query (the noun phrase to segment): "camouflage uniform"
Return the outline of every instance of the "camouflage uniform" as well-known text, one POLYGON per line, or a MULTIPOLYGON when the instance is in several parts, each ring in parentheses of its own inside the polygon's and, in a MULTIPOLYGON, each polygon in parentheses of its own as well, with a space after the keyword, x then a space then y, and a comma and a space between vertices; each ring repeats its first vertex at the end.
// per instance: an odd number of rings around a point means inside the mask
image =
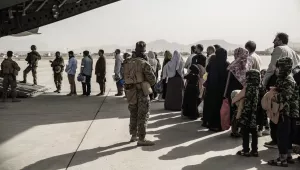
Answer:
POLYGON ((251 132, 252 138, 252 153, 256 155, 258 150, 257 145, 258 141, 257 132, 257 119, 256 121, 257 115, 257 110, 259 99, 259 94, 260 76, 260 72, 257 70, 253 69, 246 72, 246 90, 244 104, 239 122, 241 124, 243 135, 243 151, 240 153, 244 152, 244 154, 249 154, 250 149, 249 146, 249 135, 251 132))
POLYGON ((54 82, 56 86, 57 90, 56 92, 60 92, 61 88, 62 80, 63 80, 63 76, 62 73, 63 75, 64 65, 65 67, 64 63, 64 59, 62 57, 58 57, 52 62, 51 67, 53 68, 54 78, 54 82))
MULTIPOLYGON (((152 145, 155 144, 145 140, 147 124, 149 117, 149 112, 150 100, 149 95, 146 95, 142 87, 144 82, 148 82, 151 87, 155 84, 156 80, 155 76, 150 65, 144 58, 145 57, 144 53, 140 53, 142 54, 136 56, 129 59, 124 62, 124 72, 125 88, 127 100, 129 104, 128 108, 130 112, 130 133, 132 136, 131 142, 137 141, 136 140, 137 135, 139 138, 138 145, 152 145)), ((137 43, 137 48, 145 48, 145 44, 141 45, 137 43)), ((142 49, 137 49, 140 50, 142 49)))
POLYGON ((31 71, 32 71, 33 81, 36 86, 37 84, 37 74, 38 60, 41 60, 41 57, 39 53, 35 51, 33 51, 29 53, 28 54, 25 60, 28 62, 28 65, 26 69, 24 70, 23 75, 23 79, 22 83, 26 83, 27 81, 27 74, 31 71))
POLYGON ((7 92, 10 85, 11 88, 11 92, 12 100, 13 102, 17 102, 20 101, 16 99, 17 94, 16 89, 17 86, 16 77, 18 73, 19 70, 20 72, 20 68, 17 63, 10 58, 6 59, 1 63, 1 71, 3 75, 3 97, 2 95, 3 102, 5 102, 7 97, 7 92))

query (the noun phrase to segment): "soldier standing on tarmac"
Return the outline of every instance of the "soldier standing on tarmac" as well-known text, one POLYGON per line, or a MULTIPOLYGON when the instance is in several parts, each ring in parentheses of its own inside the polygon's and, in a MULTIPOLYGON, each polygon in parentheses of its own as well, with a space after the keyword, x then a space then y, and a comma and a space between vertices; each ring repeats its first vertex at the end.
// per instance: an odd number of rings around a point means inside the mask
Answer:
POLYGON ((7 54, 7 59, 4 60, 1 64, 1 75, 3 75, 3 91, 2 102, 6 102, 7 96, 7 94, 9 86, 11 87, 11 90, 12 102, 20 102, 20 100, 16 99, 17 94, 16 89, 17 86, 16 77, 18 75, 18 71, 20 71, 20 67, 19 66, 16 62, 12 60, 13 53, 12 51, 8 51, 7 54))
POLYGON ((61 57, 60 52, 56 52, 55 56, 56 56, 55 60, 54 61, 50 61, 51 65, 51 66, 53 69, 54 77, 54 81, 56 86, 56 90, 54 92, 60 93, 61 89, 62 79, 63 81, 63 76, 62 74, 64 70, 64 59, 61 57))
POLYGON ((28 65, 26 69, 24 70, 23 75, 23 81, 20 82, 23 83, 27 83, 27 75, 31 70, 32 72, 32 73, 34 85, 37 85, 37 74, 38 60, 41 60, 41 58, 40 54, 36 51, 37 49, 35 45, 32 45, 31 48, 32 52, 28 53, 28 54, 25 60, 28 62, 28 65))
POLYGON ((145 56, 146 46, 145 42, 141 41, 136 44, 135 54, 131 59, 125 60, 124 67, 124 72, 125 88, 126 92, 127 100, 129 104, 128 108, 130 112, 130 133, 132 136, 130 142, 134 142, 138 141, 137 144, 139 146, 150 146, 155 145, 155 143, 146 139, 146 132, 147 124, 149 117, 149 112, 150 100, 149 95, 151 87, 155 84, 156 80, 155 75, 150 65, 146 60, 146 54, 145 56))

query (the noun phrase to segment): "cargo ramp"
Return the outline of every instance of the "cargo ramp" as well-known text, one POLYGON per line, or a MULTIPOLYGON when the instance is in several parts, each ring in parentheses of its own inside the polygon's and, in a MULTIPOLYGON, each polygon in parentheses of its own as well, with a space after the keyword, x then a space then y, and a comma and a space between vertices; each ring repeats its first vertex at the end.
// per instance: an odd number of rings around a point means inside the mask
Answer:
MULTIPOLYGON (((17 97, 19 98, 23 98, 34 97, 39 95, 43 93, 49 89, 44 86, 39 85, 35 85, 26 83, 20 83, 18 80, 17 85, 17 97)), ((3 91, 3 78, 0 78, 0 94, 2 97, 3 91)), ((10 97, 10 89, 9 87, 8 97, 10 97)))

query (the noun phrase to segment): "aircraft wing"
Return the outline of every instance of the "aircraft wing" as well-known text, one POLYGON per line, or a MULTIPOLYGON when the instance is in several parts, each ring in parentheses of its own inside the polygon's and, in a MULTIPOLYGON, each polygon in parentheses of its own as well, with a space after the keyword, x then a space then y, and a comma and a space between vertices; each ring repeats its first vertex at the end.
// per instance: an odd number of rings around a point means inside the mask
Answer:
POLYGON ((120 1, 121 0, 0 0, 0 37, 11 35, 23 36, 35 34, 39 32, 31 31, 33 29, 59 21, 91 10, 97 8, 120 1))

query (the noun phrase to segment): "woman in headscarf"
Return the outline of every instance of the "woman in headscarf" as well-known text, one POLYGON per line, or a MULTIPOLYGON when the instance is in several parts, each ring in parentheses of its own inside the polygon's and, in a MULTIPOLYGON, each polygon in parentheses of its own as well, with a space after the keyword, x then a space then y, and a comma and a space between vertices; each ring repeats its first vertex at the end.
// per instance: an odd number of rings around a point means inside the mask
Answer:
POLYGON ((166 64, 163 69, 163 79, 166 79, 167 86, 167 90, 168 89, 166 94, 164 106, 165 106, 165 110, 177 111, 181 111, 183 94, 184 84, 183 80, 184 72, 184 63, 183 59, 178 51, 174 51, 173 57, 172 57, 171 61, 166 64))
MULTIPOLYGON (((165 50, 164 56, 163 67, 161 68, 164 68, 167 63, 171 61, 172 57, 172 56, 171 52, 167 50, 166 52, 165 50)), ((161 73, 161 77, 163 80, 163 88, 162 99, 165 100, 167 90, 167 86, 166 79, 163 79, 164 70, 163 69, 161 73)))
POLYGON ((221 129, 220 109, 221 109, 223 98, 226 82, 228 73, 227 68, 229 64, 227 61, 227 52, 225 49, 221 48, 216 51, 216 53, 215 57, 211 60, 205 70, 209 73, 207 78, 206 85, 206 90, 204 98, 203 119, 203 125, 204 127, 208 127, 213 131, 220 131, 221 129))
MULTIPOLYGON (((153 70, 154 73, 156 73, 157 68, 157 64, 158 64, 156 59, 155 56, 154 52, 150 51, 148 53, 148 61, 153 70)), ((157 93, 155 91, 154 87, 155 85, 151 87, 153 92, 153 93, 149 95, 150 97, 151 102, 153 100, 157 97, 157 93)))
POLYGON ((185 91, 184 94, 184 98, 182 108, 182 115, 187 117, 192 120, 195 120, 199 118, 199 114, 198 110, 200 90, 199 85, 201 68, 200 70, 199 65, 194 64, 192 65, 191 65, 189 74, 188 74, 183 78, 187 80, 185 91))
MULTIPOLYGON (((231 98, 231 93, 235 90, 241 90, 245 87, 246 83, 246 72, 252 68, 252 62, 253 64, 251 57, 249 57, 249 51, 244 48, 236 48, 234 52, 234 56, 235 60, 228 66, 228 70, 230 73, 229 83, 228 86, 226 96, 228 99, 230 103, 231 103, 232 99, 231 98)), ((238 128, 233 121, 232 127, 232 131, 231 136, 236 137, 237 137, 241 136, 239 132, 238 133, 238 128)), ((234 109, 231 104, 231 106, 230 111, 230 117, 232 118, 234 114, 234 109)))

